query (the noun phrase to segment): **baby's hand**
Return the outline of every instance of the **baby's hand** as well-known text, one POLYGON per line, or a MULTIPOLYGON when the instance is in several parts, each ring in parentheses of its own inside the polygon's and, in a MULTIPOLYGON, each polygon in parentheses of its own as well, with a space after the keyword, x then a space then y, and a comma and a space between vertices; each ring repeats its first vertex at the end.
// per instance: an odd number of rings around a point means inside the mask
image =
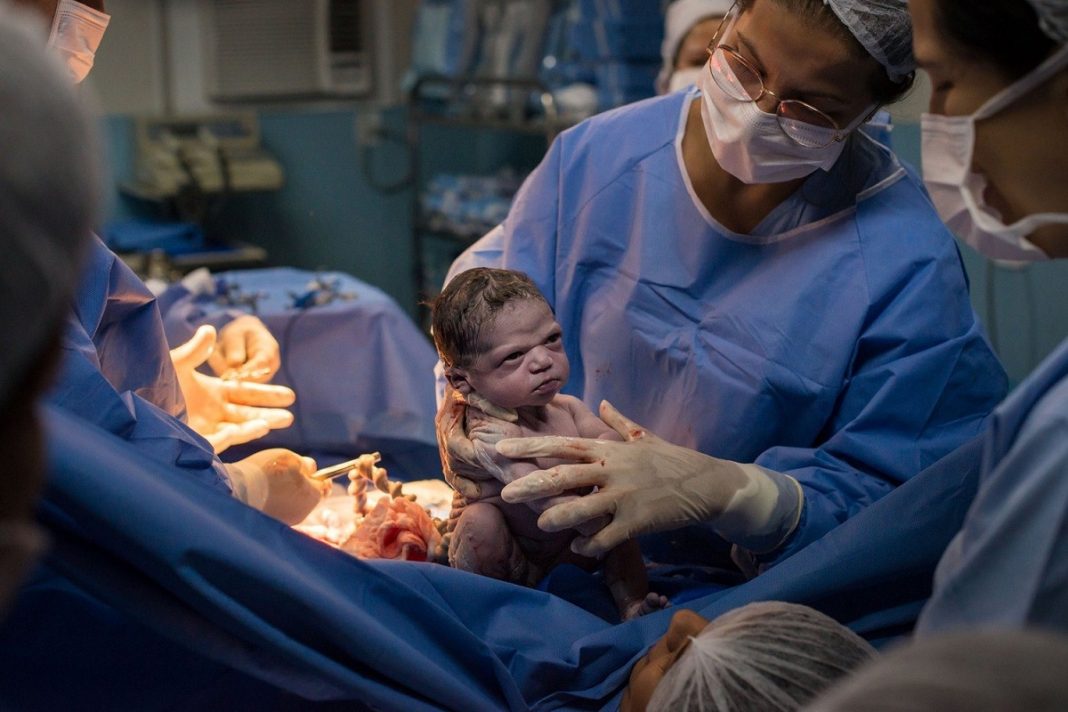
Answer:
POLYGON ((518 415, 515 410, 499 407, 485 399, 477 393, 473 392, 465 396, 464 399, 468 406, 480 410, 492 419, 502 420, 511 423, 518 423, 518 415))

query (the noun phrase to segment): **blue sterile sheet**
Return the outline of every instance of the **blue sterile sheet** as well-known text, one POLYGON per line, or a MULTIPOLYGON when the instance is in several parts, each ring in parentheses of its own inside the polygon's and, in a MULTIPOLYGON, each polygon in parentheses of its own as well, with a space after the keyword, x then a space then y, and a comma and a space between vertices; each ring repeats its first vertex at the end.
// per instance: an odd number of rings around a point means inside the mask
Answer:
MULTIPOLYGON (((47 410, 51 474, 39 516, 53 536, 54 547, 26 586, 0 630, 0 700, 16 709, 238 709, 261 705, 269 709, 495 710, 612 709, 618 702, 633 662, 666 630, 671 610, 620 625, 591 612, 605 594, 595 575, 573 574, 563 595, 513 586, 433 564, 360 561, 294 531, 193 478, 174 476, 117 438, 59 410, 47 410)), ((710 617, 750 601, 774 598, 812 603, 879 641, 907 632, 929 591, 931 572, 944 546, 960 524, 974 489, 978 448, 967 446, 907 483, 836 530, 752 582, 727 589, 696 576, 687 605, 710 617)), ((668 581, 657 574, 654 587, 668 581)))

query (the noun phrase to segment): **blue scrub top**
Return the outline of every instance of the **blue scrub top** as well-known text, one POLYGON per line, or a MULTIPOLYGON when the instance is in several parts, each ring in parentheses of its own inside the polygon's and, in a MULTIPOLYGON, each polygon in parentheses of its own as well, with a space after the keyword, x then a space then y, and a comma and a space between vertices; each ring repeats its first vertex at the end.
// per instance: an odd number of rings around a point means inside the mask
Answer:
POLYGON ((231 491, 225 471, 209 443, 185 425, 185 404, 172 363, 156 299, 141 280, 95 236, 62 340, 62 357, 59 372, 46 400, 132 443, 152 459, 227 492, 231 491))
POLYGON ((959 533, 947 549, 936 571, 934 592, 917 625, 918 634, 923 635, 987 627, 1016 628, 1036 626, 1068 632, 1068 398, 1068 339, 996 409, 987 430, 978 493, 959 533))
MULTIPOLYGON (((602 398, 665 439, 718 457, 757 464, 795 477, 803 486, 806 501, 797 530, 765 562, 781 559, 820 537, 978 433, 986 417, 1006 392, 1007 380, 969 303, 967 281, 955 243, 931 206, 920 182, 882 145, 858 133, 830 172, 817 171, 750 234, 738 234, 719 225, 697 198, 682 163, 681 142, 693 91, 656 98, 600 115, 562 134, 520 191, 505 222, 465 252, 453 265, 449 276, 478 265, 511 268, 528 273, 551 302, 563 330, 572 376, 564 390, 595 408, 602 398)), ((701 552, 689 550, 679 560, 700 561, 701 552)))

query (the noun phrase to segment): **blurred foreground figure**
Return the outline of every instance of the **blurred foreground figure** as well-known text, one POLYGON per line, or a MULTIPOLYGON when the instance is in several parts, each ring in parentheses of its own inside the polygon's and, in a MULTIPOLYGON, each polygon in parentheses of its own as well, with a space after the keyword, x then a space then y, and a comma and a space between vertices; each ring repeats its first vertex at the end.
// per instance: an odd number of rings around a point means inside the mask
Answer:
POLYGON ((999 712, 1007 710, 1025 710, 1029 712, 1057 712, 1068 709, 1068 639, 1047 633, 990 631, 981 633, 956 634, 919 641, 896 649, 831 690, 821 699, 805 709, 811 712, 844 712, 848 710, 865 710, 869 712, 999 712))
POLYGON ((37 36, 40 27, 24 12, 0 2, 0 103, 4 114, 0 126, 0 310, 0 332, 4 341, 0 353, 0 447, 6 464, 0 482, 0 609, 5 608, 11 594, 46 541, 32 518, 35 500, 43 481, 44 463, 36 399, 48 384, 59 356, 59 337, 95 215, 99 176, 91 121, 74 96, 60 62, 46 54, 37 36))
MULTIPOLYGON (((283 449, 265 450, 234 464, 223 464, 215 454, 234 444, 251 441, 266 434, 270 428, 289 426, 293 415, 282 409, 296 397, 289 388, 208 377, 194 370, 217 350, 223 355, 211 363, 229 377, 269 378, 278 366, 277 344, 258 320, 238 319, 224 327, 216 349, 214 328, 205 327, 189 343, 170 352, 156 299, 139 278, 90 232, 89 254, 62 340, 63 360, 49 400, 70 412, 129 441, 149 457, 187 475, 228 492, 249 505, 290 524, 300 521, 321 498, 326 487, 307 478, 316 469, 314 461, 283 449)), ((34 9, 46 24, 38 28, 38 47, 46 45, 66 66, 70 79, 77 83, 87 76, 110 19, 101 0, 80 3, 75 0, 18 0, 18 4, 34 9)), ((59 153, 57 163, 67 160, 59 153)))

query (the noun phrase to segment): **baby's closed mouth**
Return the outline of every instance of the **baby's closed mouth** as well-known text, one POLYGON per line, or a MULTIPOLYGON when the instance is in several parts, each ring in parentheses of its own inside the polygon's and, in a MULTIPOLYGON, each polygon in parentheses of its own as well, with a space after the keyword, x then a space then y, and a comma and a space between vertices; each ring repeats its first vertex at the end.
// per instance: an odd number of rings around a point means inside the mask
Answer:
POLYGON ((544 392, 559 387, 560 379, 554 377, 544 381, 535 388, 533 392, 544 392))

